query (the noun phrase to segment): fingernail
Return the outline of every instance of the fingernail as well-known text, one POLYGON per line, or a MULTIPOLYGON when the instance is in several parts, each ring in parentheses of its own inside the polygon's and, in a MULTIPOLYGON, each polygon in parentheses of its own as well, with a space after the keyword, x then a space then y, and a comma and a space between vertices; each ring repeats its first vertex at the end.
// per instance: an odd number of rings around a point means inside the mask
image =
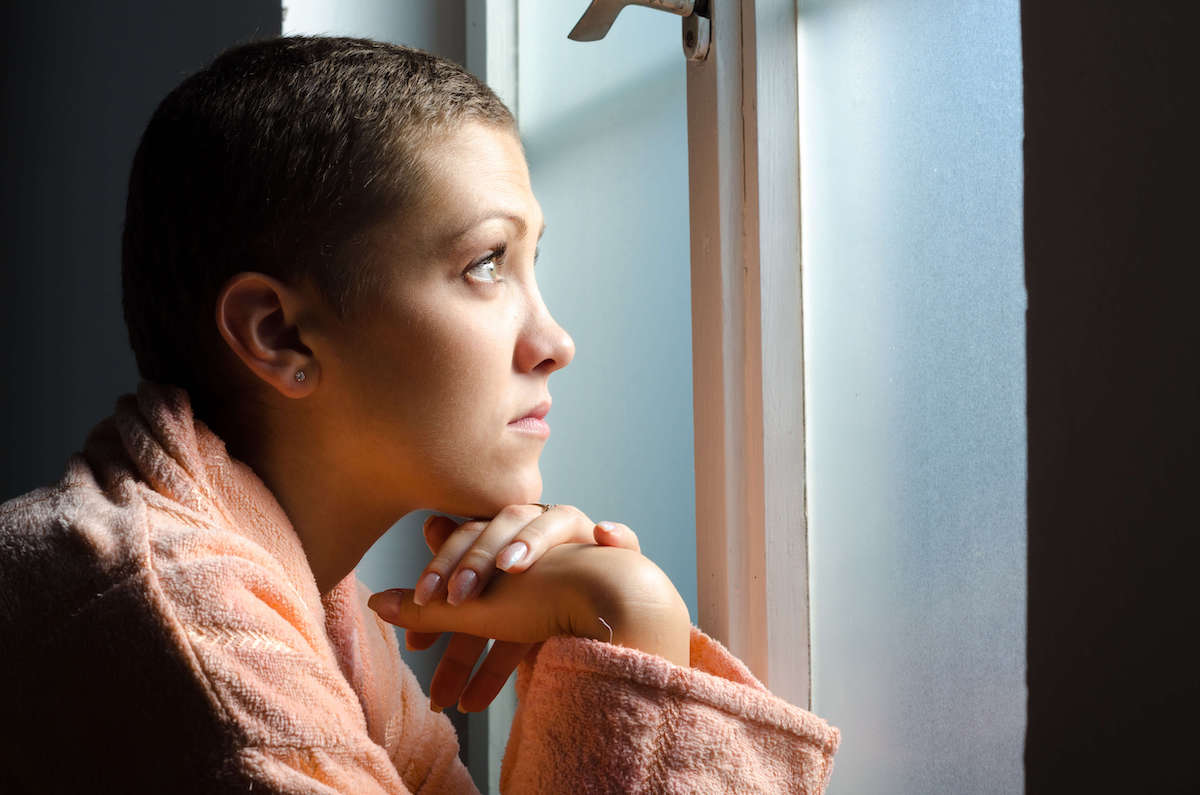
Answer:
POLYGON ((400 601, 407 597, 408 594, 412 593, 411 589, 397 588, 379 592, 371 595, 368 600, 368 607, 378 613, 381 609, 387 610, 393 607, 400 601))
POLYGON ((424 606, 436 591, 441 579, 440 575, 436 572, 430 571, 421 577, 417 584, 414 596, 414 603, 420 606, 424 606))
POLYGON ((602 521, 597 524, 607 531, 611 532, 615 532, 617 529, 616 525, 612 522, 608 521, 602 521))
POLYGON ((477 574, 471 569, 462 569, 452 577, 449 586, 448 602, 452 605, 456 605, 470 597, 474 591, 477 580, 477 574))
POLYGON ((439 713, 443 712, 443 707, 436 704, 431 700, 430 703, 430 710, 436 713, 439 713))
POLYGON ((497 567, 503 570, 507 570, 524 558, 528 551, 527 545, 524 542, 518 541, 507 546, 499 555, 496 562, 497 567))

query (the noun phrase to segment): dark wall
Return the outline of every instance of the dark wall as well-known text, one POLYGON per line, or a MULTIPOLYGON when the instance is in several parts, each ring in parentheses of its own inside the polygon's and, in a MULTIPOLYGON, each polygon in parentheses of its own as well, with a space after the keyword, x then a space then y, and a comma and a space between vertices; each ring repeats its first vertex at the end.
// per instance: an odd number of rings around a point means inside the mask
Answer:
POLYGON ((1200 387, 1196 350, 1198 335, 1195 150, 1200 136, 1192 119, 1196 103, 1194 22, 1183 19, 1183 3, 1027 2, 1022 3, 1025 77, 1026 263, 1028 294, 1029 570, 1027 792, 1194 792, 1197 691, 1200 663, 1187 649, 1198 630, 1198 466, 1200 387))
POLYGON ((3 146, 0 163, 3 186, 0 268, 0 385, 0 501, 57 480, 69 455, 81 447, 88 429, 111 412, 117 396, 136 388, 137 374, 121 314, 119 252, 128 169, 142 130, 160 99, 186 75, 235 42, 280 33, 280 0, 206 0, 202 2, 162 2, 158 0, 6 1, 0 14, 3 146))

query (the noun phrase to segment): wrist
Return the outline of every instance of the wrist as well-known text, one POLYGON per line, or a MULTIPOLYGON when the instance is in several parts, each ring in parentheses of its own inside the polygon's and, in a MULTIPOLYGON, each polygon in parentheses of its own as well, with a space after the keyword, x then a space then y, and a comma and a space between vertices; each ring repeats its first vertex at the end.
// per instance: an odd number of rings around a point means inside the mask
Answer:
POLYGON ((662 657, 679 666, 690 667, 690 632, 691 622, 685 606, 681 610, 667 610, 658 615, 649 617, 642 615, 632 622, 613 628, 613 643, 662 657))
POLYGON ((675 664, 687 668, 690 664, 691 619, 686 604, 667 576, 650 560, 638 555, 638 565, 620 568, 620 577, 604 581, 603 587, 590 590, 572 628, 575 635, 620 645, 663 657, 675 664))

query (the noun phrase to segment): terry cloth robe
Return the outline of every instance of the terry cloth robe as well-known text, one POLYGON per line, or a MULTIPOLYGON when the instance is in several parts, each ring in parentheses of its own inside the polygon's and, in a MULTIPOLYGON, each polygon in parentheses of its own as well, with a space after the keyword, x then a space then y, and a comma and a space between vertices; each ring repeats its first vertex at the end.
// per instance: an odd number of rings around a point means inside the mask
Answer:
MULTIPOLYGON (((0 666, 5 720, 0 746, 1 793, 460 793, 477 791, 458 757, 458 743, 447 716, 436 713, 400 656, 394 630, 365 606, 369 592, 352 573, 325 595, 320 594, 297 535, 277 500, 250 468, 227 455, 224 443, 193 415, 185 390, 142 381, 136 393, 119 397, 114 414, 95 427, 58 482, 0 505, 0 666)), ((771 694, 723 645, 693 627, 688 669, 662 657, 589 639, 558 637, 545 641, 518 667, 518 706, 501 771, 504 792, 822 792, 829 778, 840 733, 818 717, 771 694)))

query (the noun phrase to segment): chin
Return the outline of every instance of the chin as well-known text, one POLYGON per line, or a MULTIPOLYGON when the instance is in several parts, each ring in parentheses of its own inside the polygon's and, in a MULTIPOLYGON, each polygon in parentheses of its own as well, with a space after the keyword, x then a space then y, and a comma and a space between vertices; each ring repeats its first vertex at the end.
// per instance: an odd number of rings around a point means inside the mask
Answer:
POLYGON ((509 505, 534 503, 540 499, 542 488, 542 480, 539 471, 535 468, 529 477, 514 479, 510 483, 500 484, 501 488, 483 488, 465 489, 459 492, 452 501, 454 505, 435 509, 442 512, 460 516, 476 518, 490 518, 509 505))

